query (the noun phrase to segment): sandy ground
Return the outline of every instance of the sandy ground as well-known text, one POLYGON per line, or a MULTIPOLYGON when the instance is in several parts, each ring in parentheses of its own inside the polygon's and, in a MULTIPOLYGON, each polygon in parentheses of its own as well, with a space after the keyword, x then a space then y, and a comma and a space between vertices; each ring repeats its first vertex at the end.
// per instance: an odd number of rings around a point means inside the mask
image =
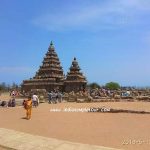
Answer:
POLYGON ((10 93, 6 92, 7 93, 0 93, 0 100, 4 100, 9 101, 7 100, 11 99, 10 93))
POLYGON ((22 107, 10 108, 0 108, 0 127, 5 128, 12 129, 29 133, 43 136, 76 142, 88 144, 92 144, 104 146, 124 149, 131 150, 148 150, 150 146, 150 114, 143 114, 113 113, 100 113, 78 112, 63 112, 64 108, 81 108, 100 107, 104 106, 107 108, 115 108, 135 110, 139 110, 150 111, 150 103, 146 102, 111 102, 103 103, 71 103, 49 104, 42 104, 37 108, 32 108, 32 116, 31 120, 22 119, 25 117, 25 111, 22 107), (62 110, 59 112, 52 112, 52 109, 57 109, 62 110))

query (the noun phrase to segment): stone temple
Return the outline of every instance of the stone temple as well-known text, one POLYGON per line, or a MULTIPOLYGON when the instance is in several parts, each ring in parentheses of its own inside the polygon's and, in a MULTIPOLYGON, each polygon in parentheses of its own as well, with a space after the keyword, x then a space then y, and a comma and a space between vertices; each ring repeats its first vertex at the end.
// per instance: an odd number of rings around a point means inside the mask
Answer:
POLYGON ((29 92, 33 89, 46 89, 47 92, 51 91, 58 90, 66 92, 70 92, 72 91, 77 92, 81 90, 85 89, 87 83, 86 79, 80 71, 80 68, 76 59, 75 57, 70 68, 70 72, 68 72, 66 78, 64 75, 62 67, 57 54, 55 51, 55 48, 52 42, 51 42, 47 52, 45 56, 41 66, 39 68, 34 77, 29 79, 30 80, 24 80, 21 87, 24 92, 29 92))
POLYGON ((76 58, 75 57, 70 68, 70 72, 68 72, 66 78, 64 82, 64 87, 66 92, 68 92, 72 91, 77 92, 86 88, 86 83, 87 83, 86 79, 80 71, 81 70, 79 66, 77 60, 76 62, 76 58))

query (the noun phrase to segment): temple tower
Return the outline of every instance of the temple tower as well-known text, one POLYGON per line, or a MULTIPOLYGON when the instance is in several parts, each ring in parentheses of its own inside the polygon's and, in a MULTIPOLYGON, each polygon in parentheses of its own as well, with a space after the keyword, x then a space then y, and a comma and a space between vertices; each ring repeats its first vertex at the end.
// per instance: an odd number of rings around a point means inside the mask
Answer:
POLYGON ((80 71, 81 70, 75 57, 74 60, 73 59, 72 64, 70 68, 70 72, 68 72, 66 78, 64 82, 64 88, 66 92, 70 92, 72 91, 77 92, 81 90, 85 89, 87 83, 86 79, 80 71))
POLYGON ((64 77, 63 70, 60 64, 60 62, 58 56, 55 51, 55 48, 52 42, 51 42, 47 52, 42 63, 42 64, 39 69, 36 73, 34 77, 28 80, 24 80, 22 86, 22 90, 24 90, 26 92, 30 91, 32 89, 46 89, 47 91, 51 91, 55 89, 57 89, 62 90, 63 88, 64 77))

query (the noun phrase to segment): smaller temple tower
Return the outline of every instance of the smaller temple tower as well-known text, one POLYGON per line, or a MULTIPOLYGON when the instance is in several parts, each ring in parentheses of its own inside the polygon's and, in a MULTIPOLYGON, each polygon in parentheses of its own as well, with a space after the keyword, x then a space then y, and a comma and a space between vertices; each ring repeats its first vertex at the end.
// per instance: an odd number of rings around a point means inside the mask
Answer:
POLYGON ((75 57, 74 60, 73 59, 72 64, 70 68, 70 72, 68 72, 66 78, 64 82, 64 86, 65 92, 70 92, 72 91, 77 92, 81 90, 85 89, 87 83, 86 79, 80 71, 81 70, 75 57))

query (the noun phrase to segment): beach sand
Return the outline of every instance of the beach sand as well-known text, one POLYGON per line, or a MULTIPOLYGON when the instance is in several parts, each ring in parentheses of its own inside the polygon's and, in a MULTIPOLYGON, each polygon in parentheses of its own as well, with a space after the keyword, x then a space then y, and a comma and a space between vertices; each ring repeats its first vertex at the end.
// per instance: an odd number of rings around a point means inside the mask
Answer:
POLYGON ((137 150, 145 150, 149 149, 150 143, 150 114, 141 114, 119 113, 101 113, 79 112, 64 112, 64 108, 81 108, 100 107, 104 106, 107 108, 114 108, 134 110, 139 110, 150 111, 150 102, 106 102, 108 103, 102 102, 104 103, 69 103, 49 104, 45 103, 41 104, 38 108, 33 108, 31 120, 22 119, 25 117, 25 110, 21 106, 13 108, 0 108, 0 127, 3 128, 14 129, 14 130, 26 132, 32 134, 38 135, 65 140, 82 143, 89 144, 99 145, 109 147, 125 149, 130 150, 136 149, 137 150), (59 112, 53 112, 52 109, 57 109, 62 110, 59 112))
POLYGON ((0 93, 0 98, 1 102, 3 100, 9 101, 7 100, 11 99, 10 93, 6 92, 4 93, 0 93))

